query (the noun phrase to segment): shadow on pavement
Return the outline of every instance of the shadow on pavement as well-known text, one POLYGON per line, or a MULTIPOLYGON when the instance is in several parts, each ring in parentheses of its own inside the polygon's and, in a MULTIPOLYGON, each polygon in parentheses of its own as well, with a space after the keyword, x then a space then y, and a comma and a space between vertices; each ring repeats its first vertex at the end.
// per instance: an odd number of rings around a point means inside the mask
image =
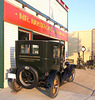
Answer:
POLYGON ((73 83, 80 86, 89 90, 93 92, 94 90, 91 89, 85 86, 75 82, 71 82, 73 83))
POLYGON ((95 90, 92 89, 80 84, 75 82, 73 82, 73 83, 82 87, 91 91, 92 91, 91 96, 95 96, 95 90))
POLYGON ((49 97, 49 90, 45 88, 39 87, 35 88, 44 94, 49 97))

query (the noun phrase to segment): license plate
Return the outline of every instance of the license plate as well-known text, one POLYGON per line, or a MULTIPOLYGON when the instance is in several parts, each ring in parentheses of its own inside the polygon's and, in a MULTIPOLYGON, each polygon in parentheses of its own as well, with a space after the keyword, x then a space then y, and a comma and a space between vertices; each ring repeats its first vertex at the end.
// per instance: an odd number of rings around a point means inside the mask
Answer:
POLYGON ((8 78, 16 79, 16 74, 10 73, 8 73, 8 78))

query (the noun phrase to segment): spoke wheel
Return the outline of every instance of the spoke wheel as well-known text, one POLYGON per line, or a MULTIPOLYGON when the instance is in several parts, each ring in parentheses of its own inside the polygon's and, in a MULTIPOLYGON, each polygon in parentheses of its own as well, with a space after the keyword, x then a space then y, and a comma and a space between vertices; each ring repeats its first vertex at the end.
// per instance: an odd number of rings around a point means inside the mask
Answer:
POLYGON ((59 79, 58 75, 56 75, 54 81, 53 82, 53 86, 49 88, 49 94, 51 98, 55 98, 57 96, 59 89, 59 79))
POLYGON ((33 73, 32 73, 28 70, 24 70, 20 72, 19 77, 19 78, 21 82, 24 86, 28 86, 32 84, 33 84, 34 80, 34 76, 33 73))
POLYGON ((27 89, 31 89, 37 86, 38 82, 38 74, 36 70, 30 66, 24 66, 20 67, 17 71, 17 78, 18 82, 22 87, 27 89))
POLYGON ((68 81, 71 82, 74 80, 75 76, 75 69, 74 67, 71 73, 70 77, 68 81))
POLYGON ((8 82, 9 86, 12 90, 13 92, 17 92, 21 90, 22 88, 22 86, 18 85, 15 79, 11 82, 9 80, 8 82))

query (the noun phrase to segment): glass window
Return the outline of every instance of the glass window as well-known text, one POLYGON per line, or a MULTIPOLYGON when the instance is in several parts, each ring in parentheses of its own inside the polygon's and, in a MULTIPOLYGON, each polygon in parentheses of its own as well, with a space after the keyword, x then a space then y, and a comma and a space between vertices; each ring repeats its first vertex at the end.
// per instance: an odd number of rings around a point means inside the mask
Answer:
POLYGON ((30 45, 28 44, 23 44, 21 45, 21 49, 20 53, 29 54, 30 52, 30 45))
POLYGON ((31 45, 32 54, 39 54, 39 45, 31 45))
POLYGON ((53 58, 59 58, 60 56, 60 48, 58 46, 54 46, 53 53, 53 58))
POLYGON ((61 57, 64 57, 65 55, 65 46, 62 46, 62 50, 61 57))

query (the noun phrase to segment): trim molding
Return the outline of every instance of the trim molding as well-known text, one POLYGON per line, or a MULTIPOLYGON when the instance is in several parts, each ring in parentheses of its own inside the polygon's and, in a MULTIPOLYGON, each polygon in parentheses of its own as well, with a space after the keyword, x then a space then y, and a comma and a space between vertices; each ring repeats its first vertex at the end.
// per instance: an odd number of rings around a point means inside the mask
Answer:
POLYGON ((33 40, 33 31, 26 29, 27 28, 18 27, 18 31, 20 29, 30 32, 28 33, 31 33, 30 37, 31 35, 30 40, 33 40))
POLYGON ((3 14, 3 10, 4 0, 0 0, 0 88, 4 88, 4 27, 3 14))

